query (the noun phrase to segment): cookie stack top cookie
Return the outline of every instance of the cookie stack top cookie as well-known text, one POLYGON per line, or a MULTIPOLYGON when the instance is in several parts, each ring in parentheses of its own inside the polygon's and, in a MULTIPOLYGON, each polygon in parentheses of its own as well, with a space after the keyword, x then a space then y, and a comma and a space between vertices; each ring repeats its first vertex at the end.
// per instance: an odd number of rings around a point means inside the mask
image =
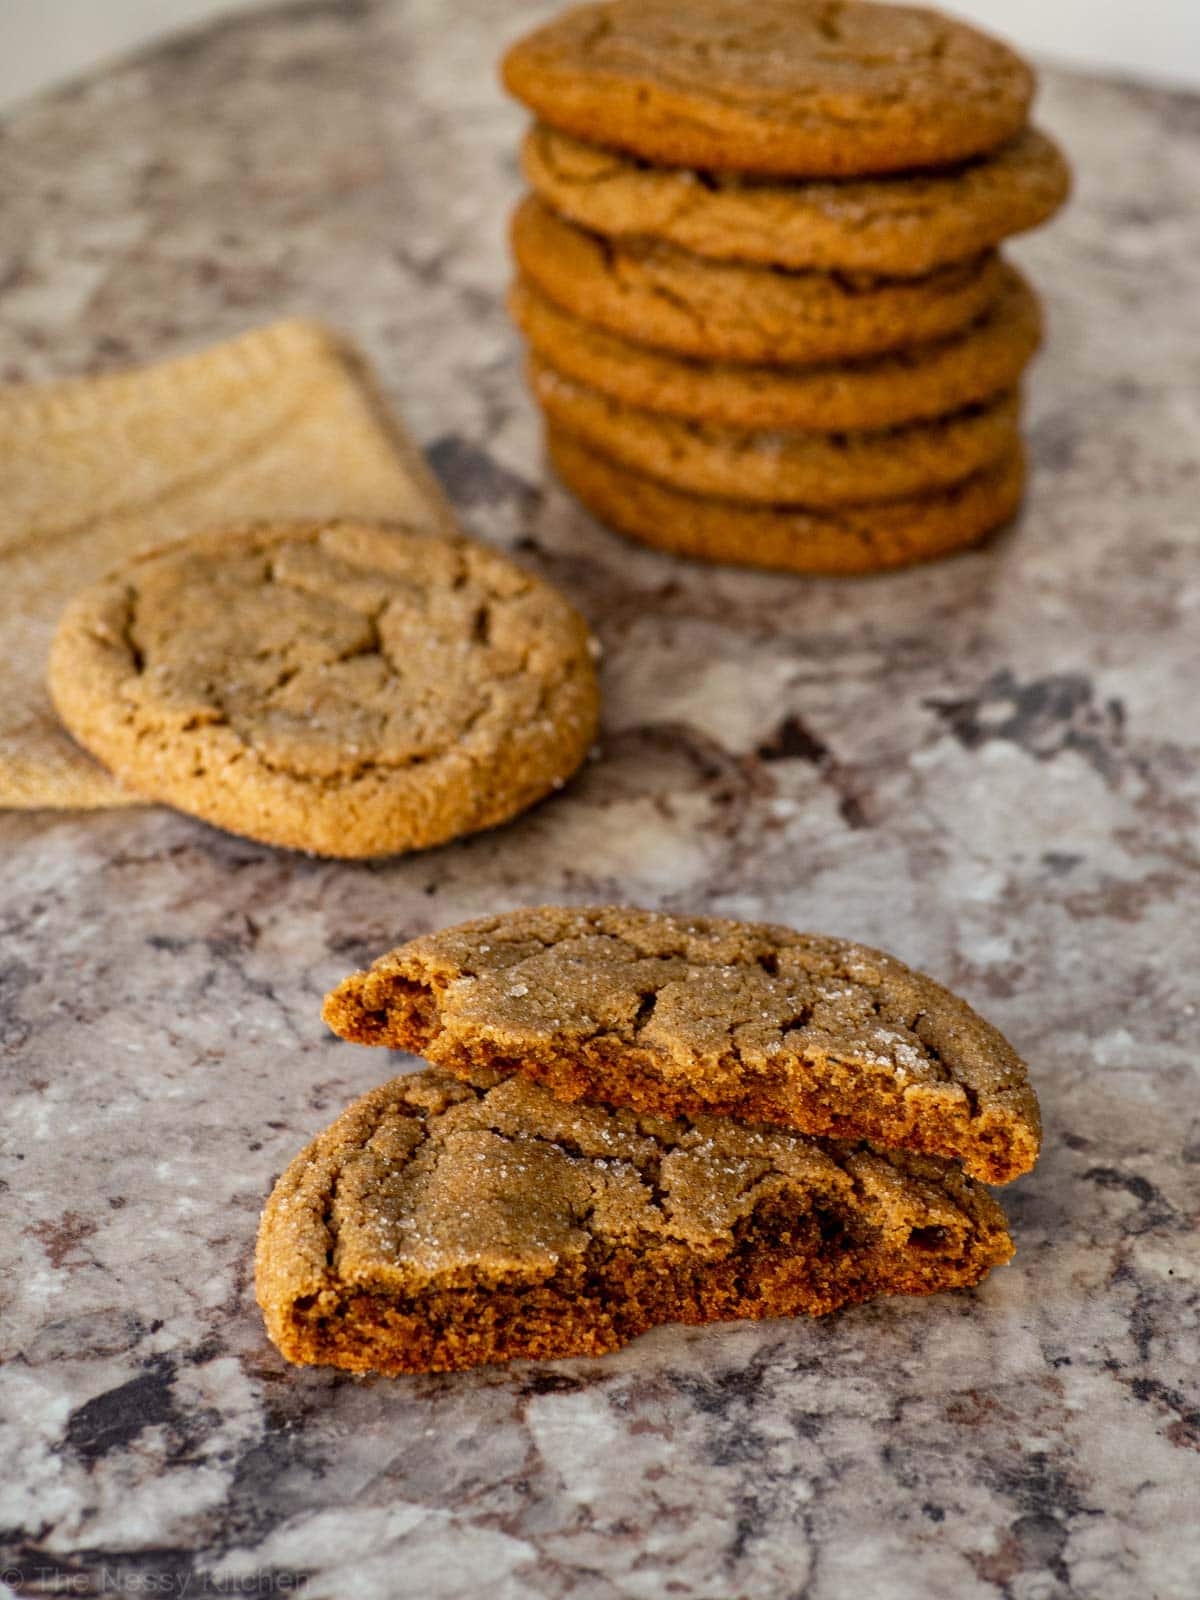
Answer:
POLYGON ((523 142, 522 167, 532 191, 515 212, 512 241, 519 274, 509 304, 535 355, 530 375, 557 470, 593 512, 643 541, 700 557, 812 571, 862 571, 903 564, 971 543, 1012 515, 1024 482, 1016 389, 1042 332, 1037 296, 996 251, 1007 237, 1043 223, 1066 198, 1070 172, 1054 142, 1028 124, 1035 75, 1007 45, 932 10, 835 0, 606 0, 574 8, 514 44, 502 66, 506 87, 538 117, 523 142))
POLYGON ((623 150, 650 163, 770 175, 842 177, 945 165, 989 152, 1022 130, 1033 95, 1034 75, 1018 55, 999 42, 930 10, 849 0, 753 0, 606 0, 573 8, 513 46, 502 65, 506 86, 546 123, 582 139, 623 150))

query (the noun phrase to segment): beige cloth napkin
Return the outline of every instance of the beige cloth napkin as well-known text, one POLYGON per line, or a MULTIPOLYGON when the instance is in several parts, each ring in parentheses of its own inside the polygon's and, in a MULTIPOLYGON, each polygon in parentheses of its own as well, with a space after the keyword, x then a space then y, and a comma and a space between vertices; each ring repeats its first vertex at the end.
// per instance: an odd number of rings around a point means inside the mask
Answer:
POLYGON ((288 320, 199 353, 153 367, 38 387, 0 389, 0 760, 0 807, 101 807, 140 803, 68 738, 55 717, 44 683, 46 658, 57 617, 71 595, 136 549, 221 523, 344 515, 391 519, 452 533, 452 515, 422 456, 385 409, 370 374, 353 352, 318 324, 288 320))

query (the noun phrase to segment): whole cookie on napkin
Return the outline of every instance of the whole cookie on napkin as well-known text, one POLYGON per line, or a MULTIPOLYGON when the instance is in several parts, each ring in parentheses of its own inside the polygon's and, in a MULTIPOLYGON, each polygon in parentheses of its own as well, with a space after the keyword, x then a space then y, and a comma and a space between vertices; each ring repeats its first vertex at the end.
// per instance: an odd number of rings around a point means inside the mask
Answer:
POLYGON ((36 386, 0 387, 0 641, 5 657, 5 692, 0 701, 0 807, 112 807, 143 802, 66 737, 45 688, 45 663, 58 616, 72 595, 141 548, 234 522, 337 516, 393 520, 454 536, 454 518, 424 458, 381 400, 374 378, 355 351, 320 324, 293 319, 155 366, 36 386))
POLYGON ((73 735, 134 791, 256 840, 330 856, 365 857, 423 848, 505 821, 563 783, 581 762, 595 735, 598 694, 587 626, 560 593, 498 553, 475 543, 390 525, 334 522, 240 529, 198 536, 137 556, 76 597, 63 614, 52 647, 49 682, 55 705, 73 735))
POLYGON ((574 7, 517 41, 503 61, 504 83, 545 123, 584 140, 621 149, 650 163, 793 176, 846 176, 947 165, 992 149, 1022 129, 1033 93, 1033 75, 1024 62, 1002 43, 933 10, 848 0, 669 0, 603 0, 574 7))
POLYGON ((1014 1253, 1003 1216, 993 1197, 947 1162, 905 1153, 884 1153, 710 1117, 666 1120, 583 1105, 565 1106, 536 1084, 468 1069, 462 1080, 436 1069, 397 1079, 362 1097, 290 1164, 267 1201, 257 1238, 256 1287, 269 1335, 288 1360, 390 1374, 461 1369, 492 1361, 604 1354, 658 1324, 822 1313, 878 1295, 934 1293, 975 1283, 1014 1253))
POLYGON ((352 1041, 413 1051, 454 1073, 490 1072, 525 1076, 569 1100, 586 1099, 666 1116, 730 1116, 959 1160, 972 1177, 1002 1184, 1032 1168, 1040 1145, 1040 1110, 1024 1064, 1001 1034, 935 981, 877 950, 780 926, 614 908, 544 908, 499 914, 414 939, 343 982, 327 998, 323 1015, 333 1030, 352 1041))

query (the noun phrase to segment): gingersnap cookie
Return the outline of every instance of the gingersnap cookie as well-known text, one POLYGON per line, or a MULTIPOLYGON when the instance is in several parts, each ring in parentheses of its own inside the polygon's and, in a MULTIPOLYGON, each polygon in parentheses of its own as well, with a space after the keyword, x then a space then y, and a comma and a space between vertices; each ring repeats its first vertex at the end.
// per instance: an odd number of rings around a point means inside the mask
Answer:
POLYGON ((1033 72, 1013 51, 993 38, 932 10, 840 0, 612 0, 575 6, 515 43, 502 62, 505 86, 541 120, 580 139, 620 149, 651 163, 790 176, 836 177, 943 166, 989 151, 1014 136, 1025 123, 1034 87, 1033 72))
POLYGON ((454 1073, 517 1073, 571 1101, 582 1098, 662 1116, 726 1116, 935 1155, 960 1162, 973 1177, 1001 1184, 1032 1168, 1040 1143, 1040 1111, 1024 1064, 1001 1034, 937 982, 877 950, 780 926, 614 908, 543 908, 502 913, 413 939, 342 982, 326 999, 323 1017, 336 1033, 355 1042, 409 1050, 454 1073))
POLYGON ((706 1117, 669 1121, 585 1105, 565 1106, 534 1083, 470 1071, 463 1080, 435 1069, 389 1082, 356 1102, 285 1169, 265 1207, 258 1237, 256 1284, 268 1334, 289 1361, 388 1374, 455 1370, 515 1359, 602 1355, 662 1323, 819 1314, 878 1295, 934 1293, 975 1283, 1014 1253, 1003 1214, 989 1193, 947 1164, 928 1157, 894 1154, 706 1117))
POLYGON ((427 847, 505 821, 565 781, 583 759, 596 729, 598 694, 586 624, 559 593, 500 554, 465 539, 437 537, 403 527, 350 522, 237 529, 199 536, 139 555, 81 593, 64 611, 51 650, 48 686, 70 733, 136 792, 260 841, 329 856, 367 857, 427 847))
POLYGON ((927 494, 862 506, 821 509, 793 506, 753 505, 693 495, 668 486, 603 456, 560 428, 547 429, 548 455, 563 482, 597 518, 624 534, 656 549, 715 563, 760 567, 813 575, 855 576, 893 569, 933 559, 970 547, 1011 520, 1021 504, 1025 478, 1024 455, 1020 443, 1008 456, 955 486, 927 494))
POLYGON ((1038 298, 1018 271, 1004 263, 1002 288, 993 306, 961 333, 901 352, 832 365, 793 368, 739 365, 678 356, 631 343, 561 309, 524 276, 516 278, 509 293, 509 311, 532 349, 559 372, 627 404, 664 415, 740 429, 778 429, 829 432, 882 429, 940 417, 986 401, 1015 386, 1039 347, 1043 325, 1038 298))
POLYGON ((1006 282, 995 253, 942 268, 920 279, 886 279, 714 262, 651 239, 607 240, 558 217, 534 196, 528 196, 514 213, 512 240, 517 263, 546 296, 571 313, 635 342, 704 358, 775 365, 827 362, 891 351, 942 337, 968 326, 995 302, 1006 282))
POLYGON ((930 492, 957 483, 1015 450, 1019 441, 1019 399, 1013 392, 946 417, 873 432, 818 433, 738 430, 666 417, 621 403, 562 374, 535 355, 528 364, 532 390, 550 423, 616 462, 692 494, 717 496, 744 503, 798 503, 813 508, 859 505, 930 492))
POLYGON ((609 237, 640 236, 662 240, 704 257, 802 269, 860 272, 893 277, 921 276, 947 263, 971 258, 1045 222, 1066 200, 1071 179, 1062 151, 1044 134, 1028 128, 999 149, 954 169, 866 179, 782 183, 676 168, 649 167, 612 149, 584 143, 540 123, 529 131, 522 147, 522 167, 531 187, 552 209, 590 231, 609 237))

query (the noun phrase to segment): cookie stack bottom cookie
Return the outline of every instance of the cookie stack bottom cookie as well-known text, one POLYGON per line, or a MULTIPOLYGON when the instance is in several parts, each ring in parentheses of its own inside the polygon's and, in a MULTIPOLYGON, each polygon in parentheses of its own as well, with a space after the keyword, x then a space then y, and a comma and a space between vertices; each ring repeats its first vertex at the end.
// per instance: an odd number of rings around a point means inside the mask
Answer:
POLYGON ((866 572, 941 555, 974 543, 1013 517, 1021 499, 1020 382, 1041 338, 1036 295, 998 253, 1005 238, 1043 223, 1066 198, 1070 172, 1053 141, 1027 123, 1033 73, 1001 43, 932 13, 847 0, 832 13, 813 0, 693 0, 683 15, 670 0, 605 0, 573 9, 516 43, 503 65, 506 84, 537 116, 521 151, 530 192, 514 213, 512 313, 531 346, 530 385, 548 423, 551 456, 565 482, 604 520, 649 544, 709 560, 815 572, 866 572))
POLYGON ((859 575, 912 565, 970 547, 1010 520, 1020 506, 1025 480, 1024 449, 1019 442, 998 463, 937 494, 824 510, 792 506, 750 504, 689 494, 613 462, 569 434, 551 427, 547 432, 548 452, 562 480, 601 521, 651 547, 702 560, 821 575, 859 575))

